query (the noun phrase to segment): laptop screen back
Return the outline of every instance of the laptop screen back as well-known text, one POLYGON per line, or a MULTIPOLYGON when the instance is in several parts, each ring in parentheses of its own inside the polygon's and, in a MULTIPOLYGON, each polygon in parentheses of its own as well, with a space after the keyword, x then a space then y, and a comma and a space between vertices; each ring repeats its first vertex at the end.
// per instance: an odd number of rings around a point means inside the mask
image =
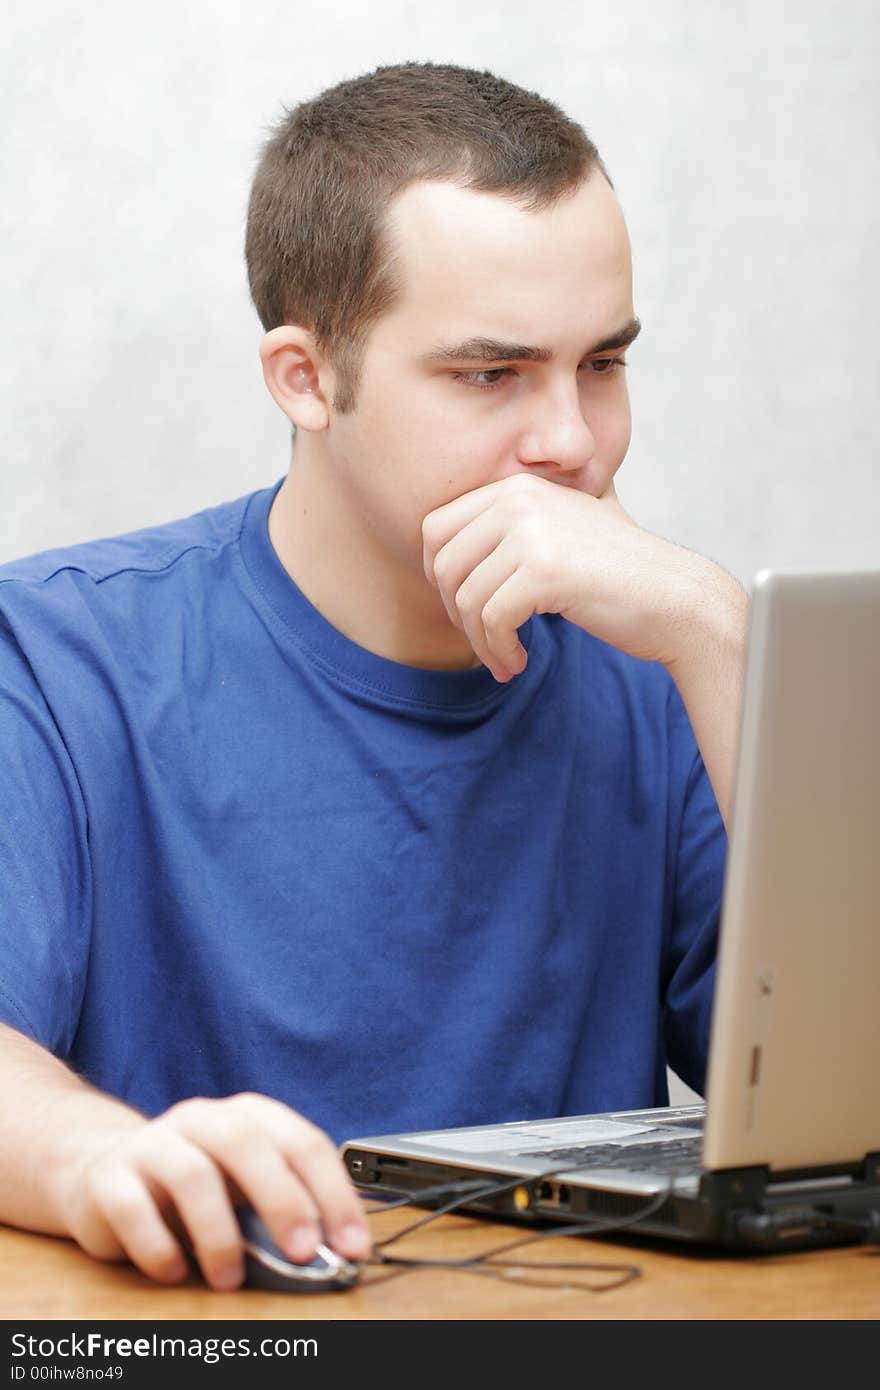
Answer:
POLYGON ((707 1095, 704 1162, 710 1168, 766 1163, 779 1170, 850 1162, 880 1148, 880 624, 880 572, 844 574, 780 574, 762 570, 754 582, 751 633, 724 900, 707 1095))

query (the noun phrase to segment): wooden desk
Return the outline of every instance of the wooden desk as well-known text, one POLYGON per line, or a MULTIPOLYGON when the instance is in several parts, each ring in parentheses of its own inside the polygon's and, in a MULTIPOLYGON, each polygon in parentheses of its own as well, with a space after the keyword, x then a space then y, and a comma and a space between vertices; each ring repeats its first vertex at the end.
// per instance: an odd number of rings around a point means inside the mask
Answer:
MULTIPOLYGON (((155 1285, 130 1266, 103 1264, 92 1260, 71 1243, 0 1227, 0 1318, 5 1319, 356 1319, 538 1320, 645 1319, 877 1319, 880 1315, 880 1248, 854 1246, 774 1256, 729 1257, 628 1242, 559 1238, 523 1249, 521 1258, 578 1259, 640 1265, 642 1277, 606 1293, 525 1287, 508 1278, 495 1278, 453 1270, 365 1268, 360 1285, 349 1291, 295 1296, 251 1290, 215 1294, 194 1278, 172 1289, 155 1285)), ((394 1249, 397 1254, 430 1258, 466 1257, 524 1233, 524 1229, 452 1214, 409 1236, 394 1249)), ((383 1211, 371 1217, 378 1240, 410 1222, 417 1212, 383 1211)), ((586 1273, 567 1276, 578 1280, 600 1277, 586 1273)), ((556 1270, 548 1276, 561 1283, 566 1276, 556 1270)))

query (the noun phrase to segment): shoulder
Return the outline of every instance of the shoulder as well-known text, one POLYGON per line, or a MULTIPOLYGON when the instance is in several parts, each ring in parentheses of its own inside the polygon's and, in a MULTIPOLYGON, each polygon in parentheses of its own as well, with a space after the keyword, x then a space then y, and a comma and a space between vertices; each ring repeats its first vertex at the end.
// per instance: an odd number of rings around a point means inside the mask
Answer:
POLYGON ((182 625, 191 628, 209 601, 220 606, 235 562, 241 529, 250 501, 261 494, 254 493, 181 519, 124 534, 37 553, 0 566, 0 654, 10 661, 16 648, 40 680, 48 671, 104 669, 167 643, 182 625))
POLYGON ((183 556, 194 551, 208 553, 215 552, 237 539, 248 503, 254 494, 200 511, 184 518, 120 535, 92 540, 66 547, 46 550, 0 565, 0 597, 17 591, 8 587, 44 585, 61 575, 78 575, 96 586, 120 576, 156 573, 173 565, 183 556))

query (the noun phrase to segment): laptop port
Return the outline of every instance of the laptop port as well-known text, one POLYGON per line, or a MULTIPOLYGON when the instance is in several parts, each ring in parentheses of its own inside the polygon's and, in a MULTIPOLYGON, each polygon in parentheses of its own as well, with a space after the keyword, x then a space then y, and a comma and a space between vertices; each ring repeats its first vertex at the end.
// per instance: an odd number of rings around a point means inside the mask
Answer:
POLYGON ((544 1209, 557 1210, 570 1210, 570 1194, 569 1189, 566 1185, 553 1181, 543 1181, 536 1186, 536 1205, 544 1209))
POLYGON ((366 1156, 349 1154, 346 1159, 347 1165, 352 1178, 356 1183, 371 1184, 377 1181, 377 1172, 371 1165, 366 1156))

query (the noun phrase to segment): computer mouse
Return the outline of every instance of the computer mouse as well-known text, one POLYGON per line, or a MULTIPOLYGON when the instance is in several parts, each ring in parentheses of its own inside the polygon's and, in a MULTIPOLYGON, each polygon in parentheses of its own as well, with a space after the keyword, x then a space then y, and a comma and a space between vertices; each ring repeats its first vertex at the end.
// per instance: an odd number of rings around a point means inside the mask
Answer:
POLYGON ((245 1205, 237 1208, 236 1213, 242 1233, 245 1256, 245 1286, 275 1291, 297 1293, 339 1290, 351 1287, 359 1277, 360 1266, 337 1253, 322 1241, 318 1244, 316 1254, 309 1263, 299 1264, 289 1258, 277 1245, 264 1222, 254 1208, 245 1205))

